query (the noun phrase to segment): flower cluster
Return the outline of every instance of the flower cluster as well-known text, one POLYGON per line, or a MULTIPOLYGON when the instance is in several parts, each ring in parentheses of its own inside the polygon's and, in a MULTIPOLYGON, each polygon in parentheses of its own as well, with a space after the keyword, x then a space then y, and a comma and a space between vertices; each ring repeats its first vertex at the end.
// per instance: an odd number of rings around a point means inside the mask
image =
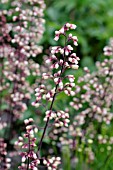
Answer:
MULTIPOLYGON (((30 60, 28 60, 26 56, 20 52, 20 48, 12 47, 10 43, 11 37, 10 35, 6 18, 3 14, 0 18, 1 18, 1 22, 0 24, 2 28, 2 33, 0 36, 1 41, 2 45, 1 44, 0 59, 0 106, 5 105, 5 107, 0 107, 0 112, 1 120, 2 124, 6 124, 8 125, 6 126, 11 128, 13 127, 13 123, 11 122, 15 122, 19 117, 23 116, 22 113, 27 110, 28 103, 31 97, 32 92, 33 94, 33 89, 34 87, 30 85, 30 83, 26 80, 28 76, 32 75, 34 76, 38 76, 40 75, 40 71, 39 64, 37 64, 30 60)), ((7 129, 6 127, 6 138, 14 137, 13 136, 13 131, 11 134, 7 134, 7 129)))
POLYGON ((45 4, 43 0, 37 0, 39 1, 31 0, 21 0, 17 1, 17 0, 12 1, 6 0, 2 0, 1 3, 2 3, 0 13, 0 128, 3 129, 4 127, 3 135, 9 145, 7 149, 9 154, 9 150, 11 143, 12 138, 14 138, 16 134, 19 129, 15 128, 16 123, 20 117, 23 118, 23 113, 28 109, 28 105, 32 94, 34 91, 35 85, 35 78, 40 75, 40 70, 39 65, 32 60, 27 57, 34 57, 38 55, 38 54, 42 52, 42 47, 38 45, 38 44, 42 37, 44 30, 44 26, 43 12, 45 8, 45 4), (32 75, 34 79, 34 84, 30 84, 29 80, 27 78, 32 75))
MULTIPOLYGON (((10 2, 10 9, 8 11, 3 8, 3 10, 1 10, 0 15, 4 15, 11 18, 9 23, 8 21, 7 25, 10 32, 11 30, 15 36, 11 37, 11 43, 14 44, 18 45, 20 48, 20 52, 25 55, 29 57, 32 56, 34 57, 42 51, 42 47, 38 46, 37 47, 37 42, 39 42, 43 34, 44 30, 43 23, 44 25, 43 12, 45 8, 45 5, 43 0, 34 1, 34 0, 31 1, 27 0, 26 1, 20 0, 19 1, 15 0, 10 2), (38 26, 38 30, 37 28, 38 26)), ((2 1, 4 8, 9 2, 5 1, 2 1)))
POLYGON ((35 56, 41 52, 41 48, 37 44, 40 40, 44 31, 43 24, 44 21, 43 16, 43 11, 45 7, 44 1, 43 0, 35 1, 21 1, 23 0, 15 1, 11 1, 11 2, 9 11, 5 9, 7 5, 8 1, 4 1, 0 2, 3 3, 3 8, 0 12, 0 21, 1 19, 0 25, 1 29, 0 40, 0 73, 1 71, 0 78, 0 88, 1 96, 0 103, 2 106, 3 100, 3 93, 5 89, 6 93, 10 95, 4 97, 5 100, 8 105, 9 112, 13 115, 11 119, 14 120, 13 116, 15 115, 15 119, 16 118, 20 117, 20 113, 24 112, 27 108, 27 104, 26 104, 30 98, 31 92, 34 92, 33 91, 26 79, 30 74, 33 74, 33 76, 39 75, 40 73, 39 69, 39 65, 34 63, 30 61, 28 61, 27 57, 31 56, 35 56), (10 22, 8 19, 10 16, 10 22))
POLYGON ((56 170, 58 166, 61 162, 61 158, 59 157, 53 157, 51 158, 45 159, 43 160, 43 164, 46 165, 48 170, 56 170))
MULTIPOLYGON (((63 91, 67 94, 69 95, 73 94, 72 88, 75 86, 74 81, 74 76, 72 75, 61 76, 64 74, 65 70, 70 68, 77 69, 78 69, 78 65, 79 57, 77 57, 75 53, 72 53, 73 49, 73 47, 70 47, 72 46, 67 44, 73 39, 73 36, 69 38, 69 35, 66 34, 66 31, 69 29, 75 29, 76 27, 75 25, 66 23, 62 28, 64 31, 62 34, 65 36, 66 42, 64 46, 65 47, 56 46, 51 48, 51 54, 49 58, 46 61, 47 64, 51 64, 50 67, 52 70, 54 69, 57 71, 52 74, 44 73, 42 75, 43 80, 51 79, 56 84, 57 88, 56 90, 54 86, 54 88, 50 90, 49 91, 44 83, 39 86, 36 90, 36 102, 33 103, 33 105, 37 106, 41 105, 40 104, 41 99, 46 99, 44 100, 52 101, 54 94, 59 92, 63 91), (60 58, 58 57, 58 53, 59 53, 63 56, 60 58), (64 80, 67 79, 68 79, 68 82, 64 84, 64 80)), ((59 37, 61 34, 60 32, 59 37)), ((77 42, 77 39, 76 40, 77 42)))
POLYGON ((39 132, 38 131, 37 127, 34 125, 32 125, 33 121, 33 119, 31 118, 27 119, 25 119, 24 124, 25 122, 26 128, 26 132, 23 137, 20 136, 18 141, 15 142, 16 147, 19 146, 23 149, 24 149, 26 150, 20 153, 22 154, 20 154, 22 157, 22 162, 21 166, 17 167, 22 170, 26 170, 27 168, 30 169, 37 170, 37 167, 40 162, 40 160, 38 159, 36 154, 35 151, 36 144, 34 143, 36 142, 35 133, 39 132))
POLYGON ((54 119, 54 123, 56 127, 64 126, 68 127, 68 123, 70 122, 69 118, 69 114, 61 110, 54 112, 56 111, 47 110, 49 111, 46 111, 45 115, 46 113, 46 118, 45 116, 44 121, 47 121, 48 117, 49 117, 50 120, 54 119))
MULTIPOLYGON (((76 29, 76 25, 74 24, 66 23, 65 26, 62 27, 59 31, 55 31, 55 36, 54 40, 57 41, 59 40, 60 35, 64 35, 66 34, 64 33, 70 29, 76 29)), ((73 36, 71 35, 73 34, 69 34, 69 37, 71 37, 71 39, 75 39, 75 41, 77 41, 77 37, 73 36)))
POLYGON ((21 150, 20 154, 22 158, 22 162, 20 166, 18 168, 22 170, 30 169, 34 170, 38 170, 39 165, 42 164, 42 166, 46 167, 49 170, 54 170, 52 169, 56 170, 61 161, 61 159, 60 157, 56 157, 40 158, 39 157, 36 153, 35 148, 37 147, 36 142, 35 132, 37 135, 38 130, 36 126, 36 125, 33 124, 34 122, 32 118, 28 118, 30 119, 25 119, 24 121, 26 128, 26 133, 22 136, 23 137, 19 136, 18 141, 15 142, 15 146, 18 150, 18 148, 22 148, 23 150, 23 151, 21 150))

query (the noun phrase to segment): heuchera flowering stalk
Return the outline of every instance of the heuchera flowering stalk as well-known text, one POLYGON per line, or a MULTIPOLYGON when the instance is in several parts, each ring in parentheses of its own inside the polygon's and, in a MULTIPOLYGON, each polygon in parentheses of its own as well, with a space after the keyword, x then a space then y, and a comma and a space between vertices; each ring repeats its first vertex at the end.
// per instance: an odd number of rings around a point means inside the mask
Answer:
POLYGON ((75 29, 76 27, 76 25, 67 23, 58 31, 55 32, 55 40, 58 40, 61 34, 62 35, 65 37, 65 43, 64 47, 58 46, 52 47, 51 50, 51 55, 49 59, 45 61, 47 62, 46 63, 52 62, 51 68, 54 69, 56 69, 56 72, 52 75, 48 75, 47 73, 43 73, 42 78, 45 79, 49 78, 53 80, 55 84, 55 87, 51 90, 47 90, 44 84, 41 84, 39 88, 36 89, 36 102, 32 103, 37 106, 37 102, 39 105, 39 101, 42 99, 44 99, 51 102, 50 107, 50 109, 46 111, 46 115, 44 119, 44 121, 46 121, 45 127, 39 144, 38 149, 38 153, 40 151, 43 139, 50 120, 54 119, 55 126, 59 127, 62 126, 68 126, 69 120, 69 114, 63 111, 54 111, 53 109, 53 105, 57 94, 60 92, 64 91, 68 95, 72 93, 72 87, 76 84, 72 83, 74 82, 74 76, 72 75, 64 76, 63 78, 63 73, 64 73, 66 69, 71 68, 78 69, 78 63, 79 57, 77 57, 75 53, 72 53, 73 49, 74 48, 70 45, 67 44, 71 41, 70 40, 74 41, 74 45, 77 45, 77 38, 76 36, 72 36, 72 34, 67 35, 67 31, 70 29, 75 29), (56 56, 59 52, 62 56, 60 59, 56 56), (64 84, 63 81, 66 78, 70 81, 64 84))
POLYGON ((36 87, 36 92, 35 97, 36 95, 36 101, 31 104, 37 107, 38 107, 45 102, 48 102, 49 108, 49 109, 45 111, 45 115, 44 120, 46 122, 43 130, 42 135, 39 141, 37 151, 34 151, 33 148, 35 145, 35 141, 33 133, 33 126, 29 125, 26 124, 30 123, 30 119, 25 121, 27 133, 23 136, 28 139, 26 145, 23 141, 23 138, 20 138, 18 142, 16 142, 16 146, 21 144, 25 149, 25 145, 27 149, 27 152, 21 152, 22 160, 26 162, 20 166, 19 165, 19 169, 24 169, 24 168, 36 170, 41 162, 42 161, 44 166, 46 166, 48 170, 56 170, 61 161, 59 157, 50 157, 44 158, 46 157, 41 156, 41 149, 44 138, 50 123, 51 121, 54 127, 63 127, 61 126, 67 127, 70 121, 69 119, 69 115, 68 111, 59 110, 55 110, 54 107, 54 103, 57 95, 61 92, 63 92, 69 96, 70 95, 74 95, 73 88, 75 85, 74 80, 74 76, 72 75, 65 75, 65 71, 68 69, 72 68, 74 69, 78 69, 78 65, 79 57, 78 58, 74 52, 73 54, 73 47, 68 43, 72 42, 76 47, 77 45, 77 41, 78 41, 77 37, 72 35, 73 34, 68 34, 68 30, 76 29, 76 25, 72 24, 66 23, 60 30, 55 32, 55 40, 57 41, 60 37, 61 35, 64 36, 64 47, 58 46, 53 47, 50 49, 51 53, 49 58, 46 58, 46 63, 49 64, 51 70, 51 74, 49 73, 43 73, 41 83, 37 89, 36 87), (47 80, 53 80, 54 88, 46 86, 46 81, 49 81, 47 80), (32 153, 31 155, 31 151, 32 149, 32 153))

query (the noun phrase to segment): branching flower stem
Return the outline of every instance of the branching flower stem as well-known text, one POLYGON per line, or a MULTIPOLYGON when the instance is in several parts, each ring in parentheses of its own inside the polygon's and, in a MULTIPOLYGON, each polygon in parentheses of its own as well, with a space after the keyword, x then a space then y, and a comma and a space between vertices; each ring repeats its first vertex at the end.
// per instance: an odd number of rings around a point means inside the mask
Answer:
MULTIPOLYGON (((37 156, 40 157, 40 152, 42 145, 42 144, 46 131, 47 130, 50 118, 51 117, 48 117, 44 128, 43 133, 38 146, 37 156)), ((57 93, 58 84, 56 84, 55 91, 52 101, 50 107, 50 111, 52 111, 53 106, 57 93)), ((61 68, 61 72, 59 78, 60 79, 61 78, 64 71, 64 66, 66 58, 65 55, 65 51, 64 49, 63 59, 63 63, 61 68)), ((66 42, 67 38, 66 40, 67 37, 65 35, 65 48, 67 44, 67 40, 66 42)))

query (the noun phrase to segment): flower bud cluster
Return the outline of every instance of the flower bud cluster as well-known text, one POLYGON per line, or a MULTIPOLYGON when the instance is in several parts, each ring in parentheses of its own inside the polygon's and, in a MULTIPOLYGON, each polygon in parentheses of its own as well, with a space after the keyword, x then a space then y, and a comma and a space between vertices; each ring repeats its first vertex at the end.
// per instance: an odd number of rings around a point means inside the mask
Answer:
MULTIPOLYGON (((64 35, 66 34, 64 33, 70 29, 76 29, 76 25, 74 24, 66 23, 59 31, 55 31, 55 36, 54 40, 57 41, 59 40, 60 35, 64 35)), ((72 34, 69 34, 69 38, 70 36, 72 39, 72 34)), ((73 40, 74 38, 77 42, 77 37, 75 38, 74 36, 73 40)))
POLYGON ((49 158, 51 157, 45 158, 38 158, 38 156, 35 151, 36 145, 36 140, 35 135, 36 137, 35 133, 39 132, 38 131, 37 127, 34 124, 33 126, 33 122, 34 122, 32 118, 28 118, 30 119, 25 119, 24 121, 26 128, 26 133, 22 136, 23 137, 19 136, 18 141, 15 142, 15 147, 17 148, 21 148, 24 150, 20 152, 21 157, 22 157, 21 161, 23 162, 21 164, 18 168, 18 169, 25 170, 28 168, 34 170, 38 170, 38 167, 41 162, 42 159, 43 161, 43 165, 47 167, 48 170, 54 170, 52 169, 56 170, 58 167, 58 166, 61 162, 61 158, 59 157, 53 157, 49 158))
POLYGON ((59 167, 58 166, 61 162, 61 158, 59 157, 54 157, 46 159, 43 160, 43 164, 46 165, 48 170, 55 170, 59 167))
POLYGON ((46 110, 46 115, 44 119, 45 122, 46 120, 47 122, 48 116, 50 120, 54 119, 54 123, 55 127, 60 127, 64 126, 68 127, 68 123, 70 122, 69 118, 69 114, 61 110, 54 112, 56 111, 49 110, 47 112, 46 110))
POLYGON ((30 169, 35 170, 39 169, 37 167, 39 163, 40 165, 40 160, 38 159, 36 154, 35 151, 36 144, 34 143, 36 142, 35 133, 39 132, 38 131, 37 127, 34 125, 31 124, 34 122, 32 118, 28 118, 30 119, 25 119, 24 121, 26 128, 26 132, 23 136, 23 137, 20 136, 18 140, 18 141, 15 142, 16 147, 21 147, 23 150, 23 152, 21 152, 22 161, 21 166, 17 167, 22 170, 27 169, 27 167, 30 169))
POLYGON ((70 53, 73 51, 73 47, 70 46, 72 45, 68 45, 63 48, 58 46, 54 47, 51 48, 51 52, 52 54, 48 60, 45 62, 48 63, 52 61, 54 63, 51 65, 51 69, 57 69, 64 64, 64 69, 70 68, 74 69, 78 69, 78 61, 80 60, 79 57, 76 56, 76 53, 70 53), (66 60, 64 63, 62 59, 58 60, 57 61, 57 57, 55 56, 57 53, 64 54, 69 57, 66 58, 66 60))
MULTIPOLYGON (((83 123, 86 116, 86 115, 90 115, 88 116, 91 117, 93 116, 93 119, 95 119, 99 122, 103 122, 103 121, 109 124, 113 117, 111 113, 110 114, 110 109, 109 109, 111 105, 113 97, 112 92, 112 82, 113 64, 113 60, 111 59, 106 59, 101 63, 97 62, 97 67, 98 71, 94 73, 90 74, 92 73, 87 72, 85 76, 81 78, 79 78, 78 82, 83 84, 84 85, 80 87, 80 85, 79 84, 80 90, 80 92, 75 90, 75 95, 80 97, 75 97, 74 95, 73 101, 70 102, 70 105, 77 110, 84 108, 84 105, 88 104, 89 110, 87 107, 86 109, 88 112, 87 111, 85 115, 85 110, 75 118, 79 119, 77 118, 80 116, 81 123, 79 124, 83 123), (100 79, 103 79, 103 82, 101 83, 100 79), (79 95, 83 90, 85 92, 80 94, 82 95, 79 95)), ((77 87, 74 88, 77 89, 77 87)))
MULTIPOLYGON (((61 145, 62 143, 62 138, 64 140, 68 131, 68 128, 71 126, 67 127, 69 126, 60 126, 62 127, 57 126, 53 126, 50 132, 49 131, 49 136, 52 140, 52 144, 54 145, 58 145, 59 147, 59 144, 61 145), (61 142, 59 143, 56 142, 61 142)), ((68 107, 67 109, 66 107, 65 112, 68 113, 69 111, 68 107)), ((70 120, 69 121, 70 123, 70 120)))

